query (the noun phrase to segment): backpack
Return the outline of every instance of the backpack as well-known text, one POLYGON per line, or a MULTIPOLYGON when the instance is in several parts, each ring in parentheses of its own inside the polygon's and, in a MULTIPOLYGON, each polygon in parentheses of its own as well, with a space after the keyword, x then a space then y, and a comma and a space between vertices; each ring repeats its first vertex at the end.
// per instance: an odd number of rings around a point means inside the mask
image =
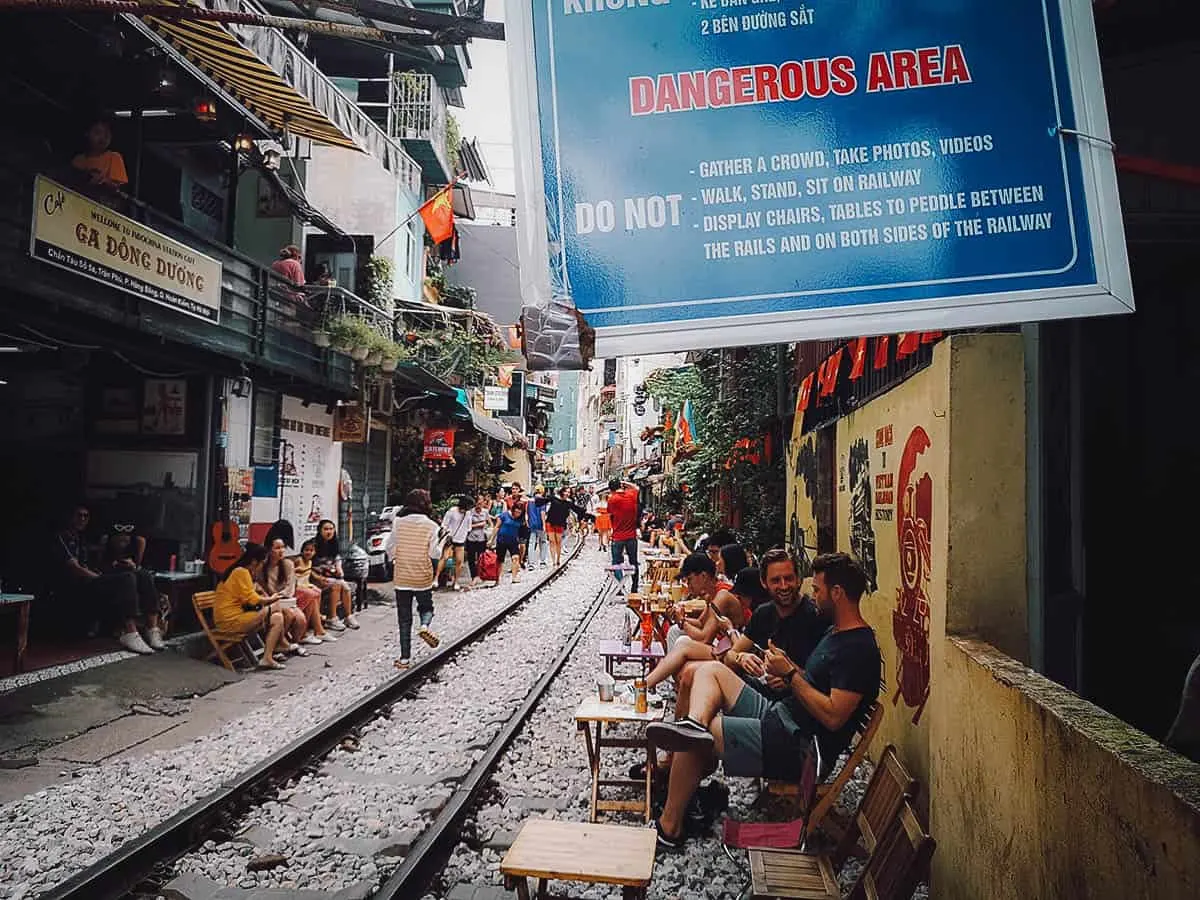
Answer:
POLYGON ((489 581, 498 582, 500 574, 497 554, 494 550, 486 549, 479 555, 476 566, 476 573, 478 578, 482 581, 489 581))

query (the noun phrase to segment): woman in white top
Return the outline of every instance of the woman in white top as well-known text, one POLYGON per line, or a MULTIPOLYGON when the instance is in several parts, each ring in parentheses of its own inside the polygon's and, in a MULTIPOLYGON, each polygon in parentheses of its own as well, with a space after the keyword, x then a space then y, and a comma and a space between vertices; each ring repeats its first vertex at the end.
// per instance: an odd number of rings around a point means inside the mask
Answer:
POLYGON ((437 647, 441 640, 428 627, 434 615, 432 594, 435 583, 435 562, 440 554, 439 526, 432 518, 432 507, 429 491, 414 489, 407 494, 404 505, 395 519, 389 540, 393 549, 394 573, 393 578, 397 611, 401 654, 394 664, 399 669, 408 669, 411 656, 411 633, 413 618, 413 601, 416 601, 420 624, 418 635, 432 647, 437 647))
POLYGON ((459 582, 465 572, 465 555, 466 543, 472 527, 472 511, 474 505, 469 497, 463 495, 458 498, 456 505, 449 508, 443 516, 441 526, 447 538, 446 547, 440 555, 440 559, 435 577, 435 587, 440 581, 442 573, 450 559, 454 559, 453 589, 457 591, 462 589, 459 582))

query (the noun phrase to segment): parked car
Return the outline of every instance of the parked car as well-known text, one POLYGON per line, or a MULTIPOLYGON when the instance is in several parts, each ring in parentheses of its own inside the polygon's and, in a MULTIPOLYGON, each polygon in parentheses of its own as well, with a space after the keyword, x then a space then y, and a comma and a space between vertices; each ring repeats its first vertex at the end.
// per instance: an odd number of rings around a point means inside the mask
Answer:
POLYGON ((392 550, 388 545, 395 516, 399 509, 399 506, 390 506, 377 513, 369 512, 370 522, 367 532, 366 548, 369 558, 369 579, 389 581, 393 576, 392 550))

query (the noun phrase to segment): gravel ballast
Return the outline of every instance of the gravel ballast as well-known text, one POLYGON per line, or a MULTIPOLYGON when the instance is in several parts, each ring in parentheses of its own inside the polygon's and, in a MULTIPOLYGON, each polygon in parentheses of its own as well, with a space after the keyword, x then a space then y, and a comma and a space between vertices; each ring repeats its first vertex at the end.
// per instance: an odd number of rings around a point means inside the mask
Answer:
MULTIPOLYGON (((318 659, 293 660, 288 669, 312 666, 312 679, 181 748, 112 760, 96 768, 78 770, 72 779, 0 807, 0 900, 24 900, 55 886, 163 821, 396 675, 392 662, 399 654, 394 640, 347 666, 323 670, 318 659)), ((433 629, 446 640, 462 634, 544 579, 552 569, 523 572, 523 581, 513 586, 505 574, 499 586, 456 595, 445 603, 446 593, 436 594, 433 629)), ((578 568, 585 582, 572 589, 579 593, 601 580, 596 568, 576 565, 545 589, 563 598, 572 595, 558 586, 572 581, 578 568)), ((443 725, 432 713, 424 742, 432 742, 443 725)), ((432 652, 414 633, 413 662, 432 652)), ((307 820, 295 835, 311 840, 307 820)), ((315 822, 328 811, 323 807, 305 817, 315 822)), ((394 613, 380 623, 395 633, 394 613)), ((247 880, 244 865, 232 885, 247 880)), ((341 641, 354 641, 354 632, 344 632, 341 641)), ((594 586, 579 602, 595 596, 594 586)), ((247 677, 270 678, 270 674, 258 673, 247 677)), ((364 814, 363 822, 376 821, 364 814)))

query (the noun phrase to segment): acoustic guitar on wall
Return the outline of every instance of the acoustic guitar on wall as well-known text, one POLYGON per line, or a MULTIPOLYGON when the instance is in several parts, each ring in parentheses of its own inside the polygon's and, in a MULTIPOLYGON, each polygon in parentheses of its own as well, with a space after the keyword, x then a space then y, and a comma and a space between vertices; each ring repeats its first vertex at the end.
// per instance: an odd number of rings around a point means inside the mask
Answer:
POLYGON ((212 546, 207 557, 207 562, 211 570, 218 575, 222 575, 241 557, 242 549, 240 542, 240 527, 238 521, 231 517, 229 511, 229 495, 228 470, 222 468, 221 508, 218 519, 211 527, 212 546))

